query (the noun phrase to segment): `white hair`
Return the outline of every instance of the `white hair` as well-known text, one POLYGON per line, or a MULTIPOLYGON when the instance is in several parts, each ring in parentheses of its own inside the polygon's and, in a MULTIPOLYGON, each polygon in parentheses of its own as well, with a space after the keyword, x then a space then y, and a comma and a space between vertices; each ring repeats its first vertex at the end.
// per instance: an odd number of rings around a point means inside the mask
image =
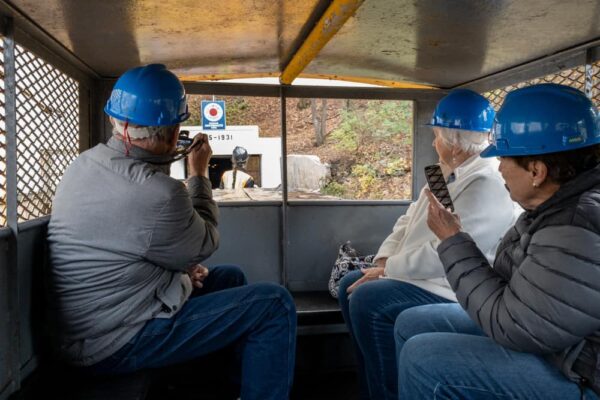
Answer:
MULTIPOLYGON (((173 130, 175 126, 144 126, 132 124, 131 123, 127 125, 127 131, 130 138, 134 140, 136 139, 140 139, 156 137, 166 141, 172 139, 173 130)), ((125 125, 125 121, 114 119, 116 118, 111 118, 113 125, 113 134, 118 134, 124 136, 125 125)))
POLYGON ((488 135, 484 132, 472 131, 438 127, 441 138, 449 145, 460 149, 470 155, 480 154, 488 145, 488 135))

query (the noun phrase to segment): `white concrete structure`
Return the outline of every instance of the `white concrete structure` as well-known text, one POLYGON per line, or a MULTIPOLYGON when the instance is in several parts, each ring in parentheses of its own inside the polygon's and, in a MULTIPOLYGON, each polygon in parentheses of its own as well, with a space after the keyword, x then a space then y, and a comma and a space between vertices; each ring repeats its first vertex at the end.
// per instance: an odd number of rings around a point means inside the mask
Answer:
POLYGON ((322 187, 330 176, 330 166, 321 162, 319 157, 315 155, 298 155, 292 154, 287 156, 288 176, 288 191, 319 192, 322 187))
MULTIPOLYGON (((257 155, 261 156, 261 186, 264 188, 274 188, 281 184, 281 138, 264 137, 259 137, 259 127, 254 125, 250 126, 236 126, 228 125, 226 130, 203 131, 201 126, 182 126, 181 130, 188 130, 191 138, 201 132, 208 135, 210 144, 213 151, 213 156, 225 156, 230 157, 235 146, 242 146, 247 150, 249 155, 257 155)), ((171 170, 171 176, 180 179, 184 179, 183 160, 172 164, 171 170)))

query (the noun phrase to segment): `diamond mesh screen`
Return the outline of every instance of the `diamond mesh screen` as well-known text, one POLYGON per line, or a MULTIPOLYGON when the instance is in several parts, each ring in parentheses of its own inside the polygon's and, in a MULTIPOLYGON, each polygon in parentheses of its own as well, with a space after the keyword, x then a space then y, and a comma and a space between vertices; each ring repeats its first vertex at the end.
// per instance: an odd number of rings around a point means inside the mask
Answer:
POLYGON ((58 183, 66 168, 77 155, 79 148, 79 89, 76 81, 20 46, 16 46, 15 53, 16 60, 17 108, 17 173, 18 219, 24 221, 50 214, 52 200, 58 183))
MULTIPOLYGON (((564 70, 557 74, 548 75, 490 91, 483 94, 492 104, 496 109, 499 109, 505 97, 510 91, 527 86, 540 83, 553 83, 566 85, 584 91, 585 87, 585 66, 578 67, 564 70)), ((592 65, 592 100, 596 107, 600 107, 600 62, 597 62, 592 65)))

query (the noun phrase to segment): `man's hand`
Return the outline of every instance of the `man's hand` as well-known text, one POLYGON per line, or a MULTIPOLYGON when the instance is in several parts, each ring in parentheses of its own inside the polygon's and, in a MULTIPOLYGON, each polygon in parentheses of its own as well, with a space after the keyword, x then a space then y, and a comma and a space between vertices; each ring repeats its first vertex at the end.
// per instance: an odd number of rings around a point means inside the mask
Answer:
POLYGON ((370 281, 375 280, 384 275, 384 267, 375 267, 371 268, 360 269, 364 276, 359 279, 347 289, 347 293, 351 293, 360 285, 366 282, 370 281))
POLYGON ((461 231, 462 229, 459 216, 450 212, 449 210, 445 209, 429 189, 426 189, 425 192, 428 197, 429 201, 427 223, 432 232, 442 241, 452 236, 461 231))
POLYGON ((197 288, 202 288, 204 279, 208 276, 209 272, 208 268, 207 268, 200 264, 198 264, 188 268, 187 271, 188 275, 189 275, 193 285, 197 288))
POLYGON ((206 134, 197 134, 191 146, 195 146, 188 155, 188 176, 204 176, 208 178, 208 170, 210 159, 212 155, 212 151, 206 134))

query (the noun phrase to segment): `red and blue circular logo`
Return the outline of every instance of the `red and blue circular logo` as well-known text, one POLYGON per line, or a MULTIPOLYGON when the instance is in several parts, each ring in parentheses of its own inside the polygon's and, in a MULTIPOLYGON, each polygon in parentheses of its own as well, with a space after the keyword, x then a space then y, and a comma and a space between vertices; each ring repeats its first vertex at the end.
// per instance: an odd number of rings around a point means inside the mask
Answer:
POLYGON ((223 116, 224 111, 221 105, 215 102, 212 102, 207 104, 204 108, 204 113, 203 111, 204 116, 208 121, 215 122, 220 120, 223 116))

